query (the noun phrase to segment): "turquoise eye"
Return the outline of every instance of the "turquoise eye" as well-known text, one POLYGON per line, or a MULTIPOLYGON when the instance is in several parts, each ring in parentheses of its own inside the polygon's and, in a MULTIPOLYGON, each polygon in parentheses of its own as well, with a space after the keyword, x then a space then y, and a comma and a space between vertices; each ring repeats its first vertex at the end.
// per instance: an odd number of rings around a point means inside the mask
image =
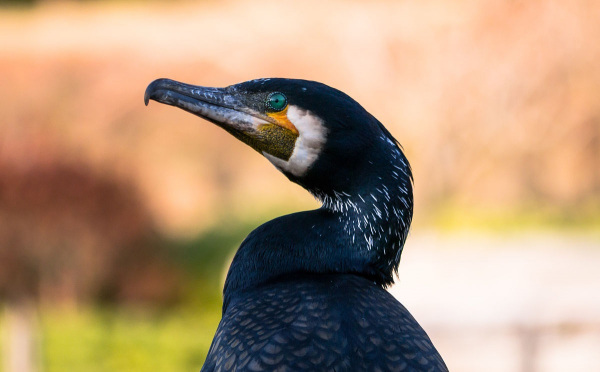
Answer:
POLYGON ((274 111, 276 112, 281 111, 287 106, 287 98, 283 94, 278 92, 274 92, 269 95, 267 99, 266 104, 269 110, 274 111))

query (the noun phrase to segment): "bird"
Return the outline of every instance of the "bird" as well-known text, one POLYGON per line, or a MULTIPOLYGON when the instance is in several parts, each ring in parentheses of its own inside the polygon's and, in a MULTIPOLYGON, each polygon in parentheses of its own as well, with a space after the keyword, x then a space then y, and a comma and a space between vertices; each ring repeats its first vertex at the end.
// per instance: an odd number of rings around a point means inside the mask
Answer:
POLYGON ((201 371, 448 371, 447 367, 425 331, 403 305, 387 291, 397 274, 401 255, 413 216, 413 178, 411 168, 400 144, 382 124, 356 101, 341 91, 319 82, 297 79, 275 78, 256 79, 220 88, 192 85, 164 78, 152 81, 146 89, 144 99, 146 106, 150 100, 182 109, 217 125, 261 154, 292 182, 301 186, 321 202, 321 207, 279 217, 265 223, 251 232, 240 245, 230 265, 223 291, 222 316, 201 371))

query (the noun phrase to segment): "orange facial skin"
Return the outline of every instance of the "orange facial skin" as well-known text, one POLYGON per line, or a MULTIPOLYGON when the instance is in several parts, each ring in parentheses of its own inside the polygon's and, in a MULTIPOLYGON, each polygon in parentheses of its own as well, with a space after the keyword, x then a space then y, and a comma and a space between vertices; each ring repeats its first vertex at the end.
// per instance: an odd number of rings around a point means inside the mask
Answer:
POLYGON ((287 115, 288 107, 285 108, 285 109, 279 112, 267 113, 267 117, 268 116, 276 120, 277 123, 282 127, 289 130, 297 136, 299 135, 299 133, 297 129, 292 122, 288 119, 287 115))

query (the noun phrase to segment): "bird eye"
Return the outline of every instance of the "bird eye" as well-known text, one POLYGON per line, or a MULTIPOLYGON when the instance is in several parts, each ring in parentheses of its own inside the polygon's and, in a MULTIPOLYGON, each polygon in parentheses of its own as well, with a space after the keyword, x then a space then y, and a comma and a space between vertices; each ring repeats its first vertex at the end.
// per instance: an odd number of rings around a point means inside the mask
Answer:
POLYGON ((269 95, 267 99, 266 104, 269 110, 274 111, 276 112, 281 111, 287 106, 287 98, 283 94, 278 92, 274 92, 269 95))

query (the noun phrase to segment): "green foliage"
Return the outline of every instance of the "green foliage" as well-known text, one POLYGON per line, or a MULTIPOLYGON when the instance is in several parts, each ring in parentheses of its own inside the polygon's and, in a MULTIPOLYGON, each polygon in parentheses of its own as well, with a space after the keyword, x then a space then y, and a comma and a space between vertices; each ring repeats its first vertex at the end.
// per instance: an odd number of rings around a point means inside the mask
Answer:
POLYGON ((258 224, 253 222, 223 222, 216 227, 202 234, 193 239, 185 241, 170 241, 165 243, 172 263, 185 275, 187 292, 184 296, 184 303, 189 306, 204 307, 209 304, 220 309, 222 288, 229 261, 243 240, 258 224))
POLYGON ((1 6, 8 5, 13 5, 26 6, 35 4, 38 1, 34 0, 2 0, 0 3, 1 6))
POLYGON ((570 208, 558 208, 547 205, 532 204, 518 208, 492 208, 470 207, 449 202, 441 205, 431 214, 430 225, 437 229, 446 231, 469 230, 475 230, 485 232, 504 232, 530 230, 537 230, 595 232, 600 231, 600 202, 589 202, 575 205, 570 208))
POLYGON ((172 254, 174 261, 191 274, 208 279, 214 279, 214 276, 222 274, 226 262, 237 249, 243 240, 258 224, 254 222, 228 222, 222 221, 219 226, 208 231, 188 241, 172 241, 167 243, 172 254))

